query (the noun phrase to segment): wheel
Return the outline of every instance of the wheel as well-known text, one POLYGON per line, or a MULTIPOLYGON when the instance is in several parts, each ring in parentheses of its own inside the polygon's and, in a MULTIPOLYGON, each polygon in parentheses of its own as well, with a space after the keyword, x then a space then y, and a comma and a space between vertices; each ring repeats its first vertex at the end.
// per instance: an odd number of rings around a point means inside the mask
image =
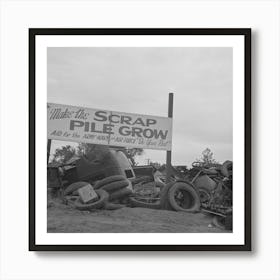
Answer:
POLYGON ((173 185, 168 192, 168 199, 170 204, 173 208, 174 210, 178 211, 182 211, 192 213, 199 211, 200 207, 200 199, 198 194, 194 188, 192 186, 185 182, 178 182, 173 185))
POLYGON ((86 182, 80 181, 81 182, 76 182, 69 185, 64 191, 64 195, 68 195, 76 191, 80 188, 89 184, 90 183, 86 182))
POLYGON ((132 194, 132 191, 126 188, 122 188, 124 189, 121 189, 111 194, 110 193, 109 201, 113 201, 114 200, 123 198, 128 196, 132 194))
POLYGON ((130 197, 129 200, 130 205, 133 207, 137 207, 153 209, 160 209, 161 207, 160 203, 148 203, 141 201, 138 200, 133 197, 130 197))
POLYGON ((175 183, 176 182, 171 182, 169 183, 163 187, 160 193, 160 199, 161 209, 168 210, 173 210, 173 208, 170 204, 168 197, 168 193, 170 189, 175 183))
POLYGON ((109 193, 111 193, 126 187, 129 186, 129 181, 126 179, 124 180, 112 182, 108 184, 104 185, 101 187, 99 188, 102 189, 108 192, 109 193))
POLYGON ((225 217, 218 216, 214 216, 213 221, 212 219, 212 224, 218 228, 225 230, 225 217))
POLYGON ((113 182, 124 180, 127 180, 125 179, 127 178, 122 175, 113 175, 115 176, 111 176, 106 178, 99 181, 94 185, 95 189, 98 189, 105 185, 106 185, 113 182))
POLYGON ((97 195, 98 193, 99 199, 99 200, 95 202, 91 203, 85 204, 81 202, 80 198, 77 199, 74 203, 75 207, 80 210, 84 210, 99 209, 103 207, 108 200, 109 196, 109 195, 106 191, 102 190, 96 190, 97 195))
POLYGON ((205 203, 209 202, 211 198, 211 194, 208 189, 204 188, 199 188, 198 191, 199 196, 200 200, 201 203, 205 203))

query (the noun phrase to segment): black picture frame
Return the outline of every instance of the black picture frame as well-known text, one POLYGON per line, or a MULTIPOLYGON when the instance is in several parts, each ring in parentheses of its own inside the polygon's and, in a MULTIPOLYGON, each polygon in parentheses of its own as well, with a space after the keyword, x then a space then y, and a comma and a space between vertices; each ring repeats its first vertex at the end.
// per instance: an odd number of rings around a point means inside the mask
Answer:
POLYGON ((159 29, 132 29, 128 28, 122 29, 90 29, 56 28, 52 29, 48 28, 31 28, 29 31, 29 250, 32 251, 250 251, 251 249, 251 28, 213 28, 171 29, 167 28, 159 29), (244 133, 245 137, 244 142, 245 150, 244 159, 245 163, 244 178, 245 187, 244 191, 245 219, 244 245, 167 245, 93 245, 40 245, 36 244, 35 227, 35 173, 36 166, 35 157, 36 148, 35 133, 35 101, 36 97, 35 86, 35 42, 36 36, 42 36, 44 35, 222 35, 240 35, 244 36, 244 62, 245 110, 244 114, 245 118, 245 129, 244 133))

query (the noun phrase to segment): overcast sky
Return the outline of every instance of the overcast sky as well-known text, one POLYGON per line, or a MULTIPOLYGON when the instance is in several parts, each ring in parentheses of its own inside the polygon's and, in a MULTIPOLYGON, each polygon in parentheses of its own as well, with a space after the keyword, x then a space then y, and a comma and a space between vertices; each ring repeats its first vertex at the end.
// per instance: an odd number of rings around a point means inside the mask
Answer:
MULTIPOLYGON (((163 116, 167 116, 168 96, 169 91, 174 93, 174 106, 172 160, 173 165, 189 165, 196 159, 200 157, 202 151, 208 147, 214 152, 215 159, 222 162, 228 159, 232 160, 232 48, 90 48, 48 48, 48 102, 134 113, 163 116)), ((165 162, 165 151, 145 150, 144 155, 137 160, 141 164, 145 164, 148 158, 152 161, 165 162)), ((52 151, 58 147, 67 142, 53 141, 52 151)))

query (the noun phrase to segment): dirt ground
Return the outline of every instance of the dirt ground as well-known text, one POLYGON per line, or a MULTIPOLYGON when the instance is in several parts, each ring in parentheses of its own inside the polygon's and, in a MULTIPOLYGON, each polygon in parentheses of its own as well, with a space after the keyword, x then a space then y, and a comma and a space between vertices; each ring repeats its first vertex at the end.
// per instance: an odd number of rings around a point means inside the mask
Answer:
POLYGON ((211 232, 215 233, 222 232, 231 232, 217 228, 211 223, 213 217, 200 213, 192 214, 181 212, 162 210, 157 210, 142 208, 131 208, 127 207, 116 210, 96 210, 92 212, 86 211, 80 211, 70 206, 65 205, 58 201, 52 201, 48 206, 47 232, 52 233, 75 233, 79 232, 83 233, 134 233, 175 233, 198 232, 211 232))

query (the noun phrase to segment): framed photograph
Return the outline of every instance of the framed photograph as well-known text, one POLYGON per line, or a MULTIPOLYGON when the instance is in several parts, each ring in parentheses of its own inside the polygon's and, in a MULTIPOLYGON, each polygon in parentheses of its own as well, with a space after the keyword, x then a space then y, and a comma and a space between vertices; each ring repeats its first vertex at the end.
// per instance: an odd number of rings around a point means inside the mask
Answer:
POLYGON ((29 146, 30 150, 29 167, 30 176, 29 195, 29 250, 34 251, 243 251, 251 251, 251 30, 246 28, 241 29, 222 29, 29 29, 29 146))

